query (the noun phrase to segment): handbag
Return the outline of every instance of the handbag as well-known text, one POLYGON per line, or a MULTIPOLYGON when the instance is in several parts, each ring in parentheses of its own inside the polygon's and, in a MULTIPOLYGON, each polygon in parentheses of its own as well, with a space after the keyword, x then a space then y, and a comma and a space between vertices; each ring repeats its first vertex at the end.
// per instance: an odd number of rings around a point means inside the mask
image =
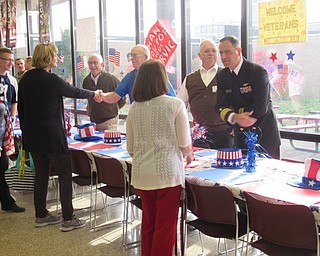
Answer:
POLYGON ((31 154, 27 152, 21 148, 19 151, 18 157, 17 158, 16 165, 6 170, 5 175, 6 181, 9 187, 13 190, 22 190, 33 191, 34 189, 35 173, 35 169, 33 161, 31 154), (30 159, 29 160, 29 165, 26 164, 26 158, 30 159))

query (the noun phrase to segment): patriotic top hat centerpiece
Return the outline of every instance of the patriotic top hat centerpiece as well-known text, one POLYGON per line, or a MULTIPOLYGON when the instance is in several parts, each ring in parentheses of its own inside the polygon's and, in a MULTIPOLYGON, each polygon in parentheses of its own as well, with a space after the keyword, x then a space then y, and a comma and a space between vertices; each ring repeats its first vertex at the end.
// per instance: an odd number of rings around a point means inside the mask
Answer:
POLYGON ((102 140, 102 137, 98 136, 95 136, 96 132, 96 124, 95 122, 91 122, 86 124, 80 125, 77 126, 78 130, 78 135, 77 133, 74 137, 75 140, 86 141, 102 140))
POLYGON ((241 149, 235 148, 221 148, 217 150, 217 167, 230 168, 241 168, 243 164, 242 156, 242 152, 241 149))
POLYGON ((302 188, 306 188, 316 190, 320 190, 320 159, 311 158, 307 158, 305 162, 305 171, 303 176, 291 178, 291 179, 287 181, 287 184, 297 187, 302 188))

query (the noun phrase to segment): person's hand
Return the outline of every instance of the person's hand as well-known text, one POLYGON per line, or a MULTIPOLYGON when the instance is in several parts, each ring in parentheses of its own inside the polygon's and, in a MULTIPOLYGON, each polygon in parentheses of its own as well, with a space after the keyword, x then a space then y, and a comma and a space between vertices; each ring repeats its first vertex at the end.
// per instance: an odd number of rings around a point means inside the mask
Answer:
POLYGON ((102 90, 97 90, 93 93, 95 93, 94 96, 94 100, 99 103, 102 102, 102 94, 103 94, 102 90))
POLYGON ((100 90, 100 96, 102 101, 103 101, 106 94, 105 92, 104 94, 102 90, 100 90))
POLYGON ((66 79, 66 82, 70 84, 71 86, 73 82, 72 76, 68 75, 66 79))
POLYGON ((253 111, 249 111, 251 112, 246 112, 239 114, 234 114, 233 118, 232 116, 232 120, 235 124, 236 123, 241 127, 249 127, 253 125, 257 120, 256 118, 251 117, 251 116, 253 113, 253 111))
POLYGON ((235 132, 233 128, 230 133, 230 136, 235 137, 235 132))
POLYGON ((186 158, 186 165, 188 165, 195 159, 194 156, 193 151, 192 153, 187 155, 186 158))

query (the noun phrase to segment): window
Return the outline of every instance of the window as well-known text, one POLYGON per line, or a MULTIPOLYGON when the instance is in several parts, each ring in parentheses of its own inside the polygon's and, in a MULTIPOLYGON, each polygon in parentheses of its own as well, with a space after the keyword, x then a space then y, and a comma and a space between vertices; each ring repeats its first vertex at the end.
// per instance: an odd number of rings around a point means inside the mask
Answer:
POLYGON ((299 42, 258 45, 259 19, 259 4, 266 1, 258 0, 251 0, 248 6, 250 11, 249 12, 248 23, 251 24, 248 33, 248 58, 261 65, 268 71, 272 85, 272 97, 277 113, 298 114, 310 114, 310 111, 315 111, 314 106, 320 106, 320 88, 318 84, 320 77, 317 66, 320 58, 320 53, 318 50, 320 35, 320 18, 317 12, 317 0, 306 0, 306 13, 307 33, 305 42, 299 42))
POLYGON ((227 0, 223 1, 215 0, 209 0, 201 1, 201 5, 198 0, 189 0, 190 4, 187 13, 190 12, 190 17, 187 17, 187 23, 191 23, 188 29, 187 40, 187 52, 189 61, 187 61, 187 73, 193 72, 200 67, 201 63, 200 59, 198 57, 198 51, 200 42, 205 39, 209 39, 214 41, 218 44, 220 39, 227 35, 236 35, 240 40, 241 8, 241 1, 237 0, 227 0))
MULTIPOLYGON (((175 90, 176 90, 181 83, 181 30, 181 24, 180 1, 176 0, 144 0, 140 20, 142 20, 142 25, 141 31, 143 31, 141 35, 142 39, 142 43, 145 43, 148 34, 151 27, 158 21, 160 25, 165 29, 170 36, 172 41, 176 43, 177 47, 175 51, 168 60, 166 64, 169 80, 175 90)), ((160 41, 161 39, 160 32, 157 36, 160 41)))

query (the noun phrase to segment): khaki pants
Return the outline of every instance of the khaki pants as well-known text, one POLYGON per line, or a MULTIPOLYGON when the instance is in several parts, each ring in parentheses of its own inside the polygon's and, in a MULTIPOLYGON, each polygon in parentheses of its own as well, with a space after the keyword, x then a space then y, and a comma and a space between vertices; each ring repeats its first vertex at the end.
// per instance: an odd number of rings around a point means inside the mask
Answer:
POLYGON ((96 130, 99 131, 112 130, 117 131, 119 129, 118 124, 118 115, 117 117, 110 119, 102 123, 98 124, 96 124, 96 130))

